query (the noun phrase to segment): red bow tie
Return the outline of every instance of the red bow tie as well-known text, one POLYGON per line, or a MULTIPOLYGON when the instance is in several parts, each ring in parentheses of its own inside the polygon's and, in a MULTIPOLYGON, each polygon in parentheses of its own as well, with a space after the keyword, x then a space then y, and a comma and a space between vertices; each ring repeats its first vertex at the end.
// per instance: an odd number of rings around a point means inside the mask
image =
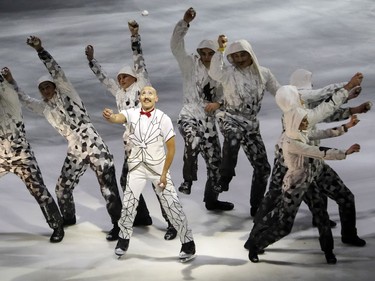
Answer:
POLYGON ((141 108, 140 115, 146 115, 147 117, 151 117, 151 112, 155 109, 153 108, 152 110, 147 112, 146 111, 142 111, 144 110, 142 109, 141 108))

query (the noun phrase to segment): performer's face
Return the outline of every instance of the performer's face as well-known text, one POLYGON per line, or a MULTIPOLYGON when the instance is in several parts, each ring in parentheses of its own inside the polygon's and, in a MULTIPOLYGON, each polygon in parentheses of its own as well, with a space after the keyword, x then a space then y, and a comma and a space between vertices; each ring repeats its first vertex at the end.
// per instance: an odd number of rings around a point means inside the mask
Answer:
POLYGON ((156 91, 153 87, 147 86, 142 89, 142 90, 139 97, 142 107, 142 108, 144 111, 148 111, 152 110, 155 106, 155 104, 158 100, 157 92, 156 91))
POLYGON ((47 81, 40 83, 39 87, 38 87, 40 92, 44 99, 45 100, 49 100, 55 95, 55 91, 56 87, 52 82, 47 81))
POLYGON ((251 55, 246 51, 241 51, 231 54, 231 55, 233 62, 237 67, 242 69, 247 67, 251 65, 253 62, 251 55))
POLYGON ((119 74, 118 77, 118 81, 121 88, 125 90, 129 87, 138 80, 134 77, 128 74, 119 74))
POLYGON ((309 123, 306 115, 302 120, 299 127, 299 130, 307 130, 309 123))
POLYGON ((209 48, 202 48, 198 50, 199 56, 200 54, 200 59, 207 69, 208 68, 210 67, 211 60, 213 56, 215 53, 215 51, 209 48))

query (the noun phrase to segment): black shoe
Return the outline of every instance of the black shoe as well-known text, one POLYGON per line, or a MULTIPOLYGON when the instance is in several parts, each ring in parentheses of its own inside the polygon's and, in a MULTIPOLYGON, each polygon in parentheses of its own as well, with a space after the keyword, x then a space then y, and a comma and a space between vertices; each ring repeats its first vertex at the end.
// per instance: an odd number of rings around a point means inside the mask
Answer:
POLYGON ((194 241, 189 241, 191 242, 183 243, 179 254, 179 258, 182 260, 186 260, 189 259, 195 255, 196 251, 195 245, 194 241))
POLYGON ((192 182, 186 181, 184 181, 180 186, 178 189, 179 191, 180 192, 188 195, 191 194, 191 190, 192 182))
POLYGON ((63 218, 63 226, 65 227, 73 225, 77 224, 76 223, 76 217, 74 216, 70 218, 63 218))
POLYGON ((334 255, 332 251, 328 251, 326 252, 325 253, 325 257, 328 265, 329 264, 336 264, 337 262, 336 256, 334 255))
POLYGON ((147 226, 152 225, 152 218, 149 216, 141 218, 138 218, 137 215, 133 223, 133 226, 147 226))
POLYGON ((177 235, 177 230, 171 225, 169 225, 167 229, 167 231, 164 236, 164 239, 167 240, 173 240, 177 235))
MULTIPOLYGON (((335 221, 331 220, 329 220, 330 224, 331 229, 332 228, 335 228, 337 224, 335 221)), ((313 227, 317 227, 317 224, 313 218, 312 223, 313 227)))
POLYGON ((128 249, 129 245, 129 239, 118 238, 118 240, 117 244, 115 248, 115 254, 120 257, 125 254, 128 249))
POLYGON ((212 211, 228 211, 233 209, 234 208, 234 204, 230 202, 225 202, 217 200, 216 201, 206 202, 205 205, 206 209, 212 211))
POLYGON ((254 263, 260 262, 259 261, 258 254, 259 250, 254 243, 252 239, 249 238, 246 242, 245 244, 249 251, 248 256, 249 260, 254 263))
MULTIPOLYGON (((245 242, 244 247, 245 249, 249 250, 250 248, 250 242, 249 242, 250 240, 249 239, 245 242)), ((263 249, 257 249, 257 254, 264 254, 265 252, 265 250, 263 249)))
POLYGON ((114 224, 113 228, 109 231, 106 237, 106 240, 109 241, 115 241, 119 239, 119 233, 120 229, 118 225, 116 224, 114 224))
POLYGON ((360 238, 356 235, 352 237, 347 237, 343 236, 341 239, 344 244, 348 244, 349 245, 358 247, 362 247, 366 245, 366 241, 360 238))
POLYGON ((54 228, 54 230, 50 238, 50 242, 53 243, 57 243, 62 241, 64 237, 64 231, 63 226, 59 226, 61 227, 54 228))

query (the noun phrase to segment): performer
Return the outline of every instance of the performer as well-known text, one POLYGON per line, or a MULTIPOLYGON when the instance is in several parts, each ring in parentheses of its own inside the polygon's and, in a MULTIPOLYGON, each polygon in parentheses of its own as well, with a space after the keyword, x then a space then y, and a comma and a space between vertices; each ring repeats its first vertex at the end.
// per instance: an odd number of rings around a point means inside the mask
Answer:
POLYGON ((76 214, 75 205, 73 197, 73 191, 79 180, 89 166, 95 173, 99 182, 101 192, 106 202, 106 207, 111 219, 113 226, 112 230, 107 235, 106 239, 110 241, 117 240, 119 230, 117 223, 121 213, 121 200, 117 186, 113 156, 92 123, 85 107, 79 96, 61 68, 52 56, 42 46, 42 42, 38 37, 30 36, 27 41, 27 44, 35 49, 39 57, 51 75, 42 76, 38 81, 38 88, 44 100, 39 100, 32 98, 23 92, 14 81, 15 86, 18 92, 21 102, 26 108, 46 118, 49 123, 68 141, 68 151, 56 187, 56 193, 58 202, 64 221, 65 226, 76 224, 76 214))
POLYGON ((221 85, 209 77, 208 72, 211 63, 211 59, 216 49, 215 43, 211 40, 204 40, 199 43, 197 50, 199 56, 187 53, 184 40, 190 26, 196 15, 194 8, 189 8, 185 13, 183 17, 176 25, 172 35, 170 44, 171 50, 178 63, 183 79, 183 105, 178 118, 178 127, 185 143, 183 159, 183 175, 184 181, 179 188, 179 191, 185 194, 190 194, 193 181, 197 181, 197 165, 199 152, 207 164, 207 179, 204 194, 205 209, 226 211, 235 208, 232 203, 217 200, 219 195, 213 188, 217 184, 219 176, 219 169, 221 161, 221 150, 215 115, 219 112, 223 102, 223 97, 221 85))
MULTIPOLYGON (((131 49, 133 53, 133 67, 126 65, 121 68, 117 76, 117 81, 108 77, 98 62, 94 57, 94 48, 92 45, 88 45, 85 50, 86 56, 89 62, 89 66, 98 79, 115 98, 118 111, 135 107, 139 107, 139 94, 142 88, 147 85, 151 85, 146 67, 141 44, 141 37, 139 33, 139 26, 137 22, 133 20, 128 22, 128 27, 131 34, 131 49)), ((134 226, 144 226, 151 225, 152 221, 145 201, 141 193, 137 211, 137 215, 134 222, 134 226)), ((128 170, 127 160, 131 150, 131 145, 128 139, 129 130, 125 130, 124 135, 124 145, 125 149, 124 160, 120 182, 122 189, 125 190, 128 170)), ((167 231, 164 236, 164 239, 171 240, 175 238, 177 234, 176 230, 168 220, 167 216, 159 202, 161 209, 162 215, 168 224, 167 231)))
MULTIPOLYGON (((253 228, 248 240, 249 250, 249 259, 253 262, 258 262, 258 251, 277 241, 290 233, 296 215, 305 193, 314 175, 314 171, 310 170, 310 158, 315 158, 327 160, 341 160, 346 158, 346 156, 359 151, 361 146, 354 144, 346 150, 342 150, 324 147, 320 147, 308 144, 310 140, 334 137, 341 135, 359 122, 354 114, 349 122, 339 127, 323 130, 308 130, 309 123, 308 118, 308 113, 305 109, 299 108, 294 108, 284 114, 285 133, 282 147, 286 165, 288 168, 283 180, 283 191, 281 203, 276 206, 276 210, 269 216, 267 225, 257 231, 253 228)), ((331 264, 335 264, 337 260, 333 252, 333 239, 331 229, 329 225, 329 218, 326 210, 321 204, 313 209, 321 212, 315 214, 317 219, 318 218, 321 250, 324 251, 327 263, 331 264)), ((314 200, 311 202, 318 202, 314 200)))
POLYGON ((171 119, 163 112, 155 108, 155 104, 158 100, 158 96, 156 90, 148 85, 142 89, 140 96, 141 109, 135 108, 124 110, 115 115, 111 109, 104 109, 103 113, 103 117, 110 122, 122 124, 126 123, 129 128, 130 133, 129 138, 133 146, 128 160, 129 170, 127 184, 123 198, 123 207, 119 224, 121 230, 119 240, 115 249, 115 254, 121 256, 125 254, 128 249, 130 239, 133 232, 133 222, 136 214, 139 197, 146 185, 148 180, 152 182, 156 193, 159 198, 170 221, 178 232, 182 246, 179 257, 182 261, 186 261, 194 257, 195 253, 195 244, 193 238, 192 232, 188 225, 188 222, 172 182, 169 170, 173 160, 175 152, 175 135, 171 119))
POLYGON ((0 178, 10 172, 18 176, 25 184, 30 193, 35 199, 39 205, 46 220, 50 228, 52 228, 53 232, 50 238, 50 242, 55 243, 62 241, 64 236, 63 221, 60 213, 55 201, 46 187, 43 180, 42 175, 35 157, 30 145, 26 137, 21 108, 17 93, 12 86, 3 79, 12 80, 10 72, 8 68, 3 68, 0 77, 0 170, 0 178))
POLYGON ((226 51, 227 58, 231 65, 225 67, 223 53, 226 47, 228 40, 225 35, 220 35, 218 39, 219 51, 213 55, 209 71, 209 75, 214 79, 222 84, 224 92, 225 104, 225 115, 223 121, 224 138, 222 162, 220 168, 220 178, 219 183, 216 187, 217 192, 228 191, 230 182, 235 175, 235 168, 237 163, 240 146, 242 147, 253 168, 250 202, 250 215, 254 217, 266 190, 268 179, 271 169, 267 156, 266 150, 260 132, 260 125, 257 116, 260 110, 262 101, 265 91, 269 91, 274 96, 280 85, 270 70, 260 65, 255 55, 249 42, 245 40, 239 40, 231 43, 226 51))

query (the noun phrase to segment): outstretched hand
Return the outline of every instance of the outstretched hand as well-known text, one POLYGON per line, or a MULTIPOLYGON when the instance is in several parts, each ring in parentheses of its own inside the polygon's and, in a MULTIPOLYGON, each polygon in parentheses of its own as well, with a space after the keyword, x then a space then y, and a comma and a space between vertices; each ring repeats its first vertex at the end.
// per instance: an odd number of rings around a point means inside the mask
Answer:
POLYGON ((13 83, 14 78, 13 78, 9 68, 7 67, 5 67, 1 69, 1 74, 7 82, 11 83, 12 81, 13 83))
POLYGON ((113 110, 109 109, 110 108, 105 108, 102 113, 103 118, 107 120, 108 121, 110 121, 110 119, 113 114, 113 110))
POLYGON ((351 128, 355 126, 359 123, 360 120, 357 117, 357 115, 351 115, 350 121, 344 125, 347 129, 351 128))
POLYGON ((132 20, 128 22, 128 26, 132 36, 134 36, 138 35, 139 29, 139 24, 134 20, 132 20))
POLYGON ((364 113, 368 112, 371 108, 372 106, 372 102, 368 101, 368 102, 363 103, 358 106, 355 107, 351 107, 350 110, 350 114, 357 114, 364 113))
POLYGON ((360 145, 358 144, 354 144, 347 150, 346 151, 346 155, 351 155, 349 154, 355 153, 360 151, 360 145))
POLYGON ((183 19, 188 25, 191 21, 193 21, 196 16, 196 10, 195 12, 194 8, 190 7, 185 13, 183 19))
POLYGON ((87 45, 85 49, 85 53, 88 61, 91 62, 94 58, 94 47, 91 45, 87 45))
POLYGON ((27 39, 26 43, 37 51, 41 51, 39 50, 43 49, 41 40, 39 40, 41 39, 35 36, 29 36, 27 39))
POLYGON ((357 72, 344 87, 345 89, 349 91, 354 88, 361 85, 363 78, 363 74, 359 72, 357 72))

